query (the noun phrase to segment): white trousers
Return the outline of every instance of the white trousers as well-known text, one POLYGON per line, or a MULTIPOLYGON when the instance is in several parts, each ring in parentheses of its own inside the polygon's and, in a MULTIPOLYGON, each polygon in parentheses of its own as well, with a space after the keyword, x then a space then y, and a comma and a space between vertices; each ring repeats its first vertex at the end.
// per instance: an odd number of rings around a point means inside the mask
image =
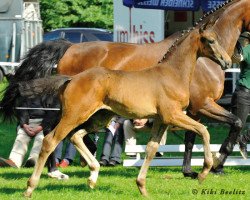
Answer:
MULTIPOLYGON (((18 125, 17 132, 17 136, 13 145, 9 158, 10 159, 20 168, 22 165, 23 161, 28 149, 28 146, 31 140, 34 138, 34 140, 32 148, 28 159, 34 159, 35 163, 37 161, 42 145, 43 137, 44 139, 43 131, 39 132, 35 137, 30 137, 24 130, 24 129, 19 126, 18 125)), ((39 125, 42 121, 42 119, 30 119, 29 121, 29 125, 34 127, 39 125)))
MULTIPOLYGON (((146 126, 145 126, 141 128, 135 128, 131 120, 125 120, 123 125, 124 131, 125 145, 133 146, 136 145, 136 133, 139 132, 145 131, 146 132, 150 132, 151 130, 152 129, 146 126)), ((167 129, 164 133, 160 142, 160 145, 164 145, 166 144, 167 134, 167 129)), ((128 153, 125 155, 136 155, 133 153, 128 153)))

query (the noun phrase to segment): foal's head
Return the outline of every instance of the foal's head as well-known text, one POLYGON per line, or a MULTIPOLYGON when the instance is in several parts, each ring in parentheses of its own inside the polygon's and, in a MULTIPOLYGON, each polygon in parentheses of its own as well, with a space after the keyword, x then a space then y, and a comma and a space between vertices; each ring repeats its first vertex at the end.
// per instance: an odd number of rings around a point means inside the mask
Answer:
POLYGON ((222 69, 226 69, 230 68, 232 63, 231 60, 230 56, 227 53, 220 45, 217 40, 217 36, 215 32, 210 29, 206 29, 206 31, 204 27, 201 27, 199 30, 200 36, 199 38, 200 42, 200 46, 199 50, 200 56, 208 57, 209 58, 221 66, 222 69))

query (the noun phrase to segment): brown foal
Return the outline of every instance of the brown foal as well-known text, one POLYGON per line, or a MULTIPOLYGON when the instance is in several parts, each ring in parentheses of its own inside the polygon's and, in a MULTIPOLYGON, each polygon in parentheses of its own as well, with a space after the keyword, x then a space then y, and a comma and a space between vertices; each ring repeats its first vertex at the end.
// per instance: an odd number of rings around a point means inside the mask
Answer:
MULTIPOLYGON (((201 28, 192 30, 180 37, 175 46, 166 53, 162 62, 155 67, 140 71, 133 72, 115 71, 99 67, 93 68, 69 78, 60 91, 60 95, 62 103, 62 117, 56 128, 44 138, 43 145, 39 158, 32 175, 28 182, 28 186, 24 196, 30 197, 38 182, 43 168, 49 154, 55 149, 56 145, 70 133, 74 129, 86 121, 95 113, 99 110, 106 109, 129 118, 155 118, 155 123, 153 127, 150 140, 147 145, 145 159, 138 176, 136 182, 142 195, 147 195, 146 186, 146 176, 149 165, 157 150, 163 133, 169 124, 193 131, 202 137, 204 144, 204 167, 198 177, 200 182, 204 180, 212 166, 213 162, 209 144, 210 142, 210 136, 205 126, 197 122, 186 115, 182 112, 189 104, 190 93, 189 89, 197 58, 203 56, 208 57, 225 68, 229 68, 231 63, 230 58, 217 41, 216 33, 210 30, 201 28), (145 90, 137 89, 143 87, 145 90)), ((91 188, 95 186, 98 176, 100 165, 94 157, 88 150, 80 138, 87 134, 85 130, 80 130, 70 138, 88 164, 91 172, 88 183, 91 188)), ((47 84, 52 85, 49 78, 47 84)))

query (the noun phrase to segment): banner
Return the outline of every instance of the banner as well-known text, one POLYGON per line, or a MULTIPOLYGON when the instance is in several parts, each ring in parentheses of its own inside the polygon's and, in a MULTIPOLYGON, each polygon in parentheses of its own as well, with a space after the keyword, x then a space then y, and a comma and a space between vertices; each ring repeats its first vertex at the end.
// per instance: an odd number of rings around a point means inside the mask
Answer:
POLYGON ((196 11, 200 9, 201 6, 204 12, 206 12, 213 9, 219 5, 226 2, 226 0, 123 0, 123 5, 130 7, 141 8, 153 9, 172 10, 179 10, 196 11))
POLYGON ((201 2, 202 10, 205 12, 207 12, 222 4, 226 2, 226 0, 202 0, 201 2))
POLYGON ((192 10, 194 11, 199 9, 200 5, 200 1, 198 0, 123 0, 123 4, 127 6, 130 5, 129 7, 132 7, 132 5, 136 8, 144 8, 153 9, 172 10, 192 10))

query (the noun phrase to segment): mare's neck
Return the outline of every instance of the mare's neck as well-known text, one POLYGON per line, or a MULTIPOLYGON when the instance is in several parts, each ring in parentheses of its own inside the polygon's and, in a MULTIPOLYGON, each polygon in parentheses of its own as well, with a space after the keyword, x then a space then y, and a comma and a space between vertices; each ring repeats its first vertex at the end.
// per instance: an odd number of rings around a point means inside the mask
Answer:
POLYGON ((234 51, 235 46, 241 32, 244 20, 244 15, 246 15, 247 11, 247 9, 250 9, 250 4, 247 5, 246 2, 239 2, 234 4, 230 7, 231 8, 225 10, 213 27, 213 29, 217 32, 218 36, 218 41, 220 44, 226 51, 230 56, 232 56, 234 51))

